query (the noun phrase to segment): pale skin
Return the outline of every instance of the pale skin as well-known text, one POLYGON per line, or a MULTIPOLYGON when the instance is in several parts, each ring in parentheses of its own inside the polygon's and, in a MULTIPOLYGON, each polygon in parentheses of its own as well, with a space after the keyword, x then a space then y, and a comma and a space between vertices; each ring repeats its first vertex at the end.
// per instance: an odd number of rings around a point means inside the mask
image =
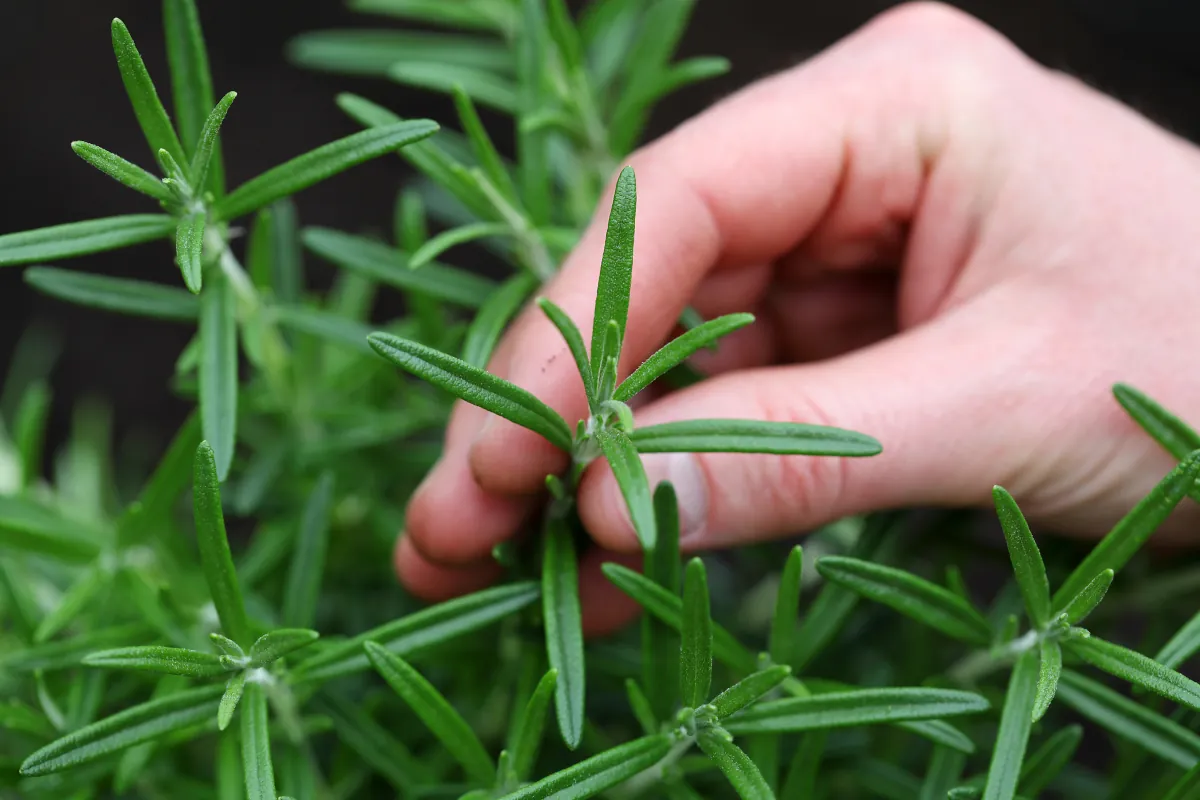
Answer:
MULTIPOLYGON (((1200 420, 1200 372, 1194 360, 1200 329, 1200 150, 1082 83, 1037 65, 986 25, 947 7, 923 2, 894 9, 803 65, 749 86, 632 155, 639 195, 632 298, 621 373, 626 375, 673 333, 679 313, 690 303, 707 317, 747 309, 758 317, 700 365, 714 377, 692 388, 651 398, 636 408, 637 424, 728 417, 819 423, 868 433, 883 443, 884 454, 865 460, 710 453, 645 457, 650 481, 672 480, 680 496, 685 551, 731 547, 797 533, 847 515, 906 506, 988 506, 993 485, 1005 485, 1033 522, 1068 535, 1099 536, 1147 493, 1176 462, 1129 420, 1110 394, 1113 382, 1128 382, 1194 422, 1200 420)), ((395 555, 399 576, 413 593, 434 601, 482 587, 500 575, 490 549, 515 535, 540 507, 544 476, 563 470, 566 457, 536 435, 476 408, 458 404, 447 431, 445 455, 412 499, 395 555)), ((581 591, 588 632, 612 631, 637 611, 598 574, 605 559, 637 564, 637 544, 611 473, 601 460, 589 467, 579 491, 580 515, 598 547, 582 556, 581 591)), ((531 304, 502 340, 488 370, 531 391, 572 421, 587 415, 584 394, 564 343, 539 310, 531 304)), ((603 203, 582 241, 543 292, 589 331, 608 207, 603 203)), ((1197 508, 1187 499, 1159 536, 1187 535, 1197 508)))

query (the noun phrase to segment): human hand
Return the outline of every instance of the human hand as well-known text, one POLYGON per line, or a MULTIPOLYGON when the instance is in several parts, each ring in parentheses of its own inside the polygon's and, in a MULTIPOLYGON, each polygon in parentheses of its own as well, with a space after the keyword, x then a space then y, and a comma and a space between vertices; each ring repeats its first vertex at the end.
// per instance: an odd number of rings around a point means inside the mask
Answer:
MULTIPOLYGON (((1110 395, 1111 384, 1126 380, 1183 414, 1200 405, 1200 375, 1180 357, 1200 335, 1200 316, 1191 310, 1200 294, 1200 157, 1194 148, 1074 80, 1040 67, 983 24, 940 5, 914 4, 889 12, 812 61, 739 92, 632 156, 640 192, 632 294, 621 374, 627 374, 664 341, 689 303, 707 317, 749 309, 759 321, 733 335, 701 366, 715 377, 637 408, 638 425, 693 418, 735 417, 818 423, 861 431, 882 441, 884 454, 865 460, 718 453, 645 456, 651 484, 670 479, 679 494, 685 550, 725 547, 812 528, 845 515, 909 505, 986 505, 994 483, 1010 489, 1030 518, 1068 533, 1101 534, 1170 469, 1174 460, 1129 421, 1110 395)), ((565 468, 565 456, 538 436, 477 408, 459 404, 448 428, 445 455, 412 500, 396 559, 401 578, 416 594, 435 600, 479 587, 496 576, 490 548, 511 537, 540 501, 544 476, 565 468)), ((638 549, 611 471, 600 461, 590 467, 579 490, 580 515, 601 550, 585 555, 580 578, 586 628, 599 632, 626 620, 631 610, 598 575, 598 563, 638 549)), ((569 420, 587 414, 581 385, 561 338, 533 306, 512 325, 488 370, 535 393, 569 420)), ((544 293, 586 329, 590 326, 607 205, 544 293)))

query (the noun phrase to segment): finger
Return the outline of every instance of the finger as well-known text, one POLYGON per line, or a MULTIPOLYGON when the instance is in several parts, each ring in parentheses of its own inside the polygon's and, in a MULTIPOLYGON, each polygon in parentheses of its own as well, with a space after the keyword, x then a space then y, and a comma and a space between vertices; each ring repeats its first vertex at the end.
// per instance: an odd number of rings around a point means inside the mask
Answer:
POLYGON ((449 449, 411 498, 405 513, 406 541, 427 561, 445 566, 469 564, 486 557, 496 545, 510 538, 536 506, 537 498, 503 496, 483 490, 472 474, 468 463, 459 450, 449 449))
POLYGON ((606 563, 617 563, 640 572, 641 556, 615 553, 592 547, 580 558, 579 571, 579 588, 584 634, 588 637, 601 637, 617 632, 639 616, 641 608, 633 599, 623 593, 602 574, 601 566, 606 563))
POLYGON ((730 313, 743 312, 756 308, 771 288, 775 272, 774 265, 765 264, 741 267, 735 270, 717 270, 705 276, 693 292, 690 303, 706 320, 730 313))
MULTIPOLYGON (((917 215, 927 176, 974 188, 981 182, 936 166, 951 136, 986 136, 987 126, 965 124, 952 115, 979 108, 960 95, 976 93, 971 71, 955 69, 958 61, 978 63, 980 50, 1000 49, 1012 60, 1013 49, 977 23, 950 11, 926 11, 886 16, 808 64, 744 90, 634 156, 639 190, 632 290, 622 368, 625 373, 660 344, 705 276, 714 271, 772 262, 811 238, 825 257, 846 259, 845 250, 874 263, 880 256, 877 238, 890 253, 899 228, 917 215)), ((551 325, 529 311, 507 341, 501 368, 508 379, 540 396, 572 422, 587 410, 571 364, 551 325)), ((563 461, 534 435, 504 421, 489 421, 470 455, 480 484, 496 492, 526 492, 563 461)), ((546 293, 586 331, 590 328, 607 210, 604 202, 599 214, 546 293)), ((970 203, 957 215, 946 215, 937 253, 922 268, 950 279, 970 235, 970 203)))
POLYGON ((501 566, 493 562, 461 567, 446 567, 430 561, 422 556, 409 537, 401 536, 398 540, 394 555, 395 569, 409 592, 415 596, 428 602, 440 602, 464 594, 483 589, 495 582, 501 575, 501 566))
MULTIPOLYGON (((727 546, 804 531, 844 516, 875 510, 912 505, 971 505, 987 501, 992 486, 1019 472, 1017 458, 1050 434, 1048 420, 1019 414, 1018 404, 1037 401, 1038 376, 1016 391, 1011 377, 1022 368, 1020 358, 1033 358, 1046 340, 1032 312, 1015 326, 1026 325, 1023 335, 976 321, 987 312, 973 308, 840 358, 813 364, 738 372, 716 377, 647 406, 635 415, 638 427, 669 421, 705 418, 741 418, 823 424, 863 432, 880 440, 884 453, 867 459, 727 453, 650 454, 643 457, 651 484, 670 479, 679 497, 682 543, 689 549, 727 546)), ((601 546, 625 552, 638 547, 620 493, 608 467, 599 461, 585 475, 580 491, 580 512, 585 525, 601 546)))

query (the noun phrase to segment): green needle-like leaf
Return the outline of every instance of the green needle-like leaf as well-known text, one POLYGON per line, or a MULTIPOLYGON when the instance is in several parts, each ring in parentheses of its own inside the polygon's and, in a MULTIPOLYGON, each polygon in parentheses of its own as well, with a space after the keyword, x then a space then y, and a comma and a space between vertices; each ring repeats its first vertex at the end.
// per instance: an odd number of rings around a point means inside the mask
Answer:
POLYGON ((652 355, 618 386, 614 394, 616 400, 627 401, 663 375, 683 362, 692 355, 720 338, 753 322, 753 314, 738 313, 724 316, 706 322, 688 331, 664 346, 652 355))
POLYGON ((1172 670, 1186 661, 1200 649, 1200 612, 1197 612, 1189 621, 1182 626, 1160 650, 1153 659, 1172 670))
POLYGON ((1010 800, 1015 796, 1034 715, 1039 679, 1039 653, 1032 648, 1019 658, 1010 677, 1005 703, 988 772, 984 795, 985 800, 1010 800))
POLYGON ((222 180, 218 135, 229 108, 237 96, 237 92, 228 92, 208 114, 200 131, 198 140, 188 173, 191 182, 198 192, 202 192, 206 184, 210 181, 215 185, 222 180))
POLYGON ((1106 568, 1118 572, 1141 547, 1191 489, 1200 473, 1200 450, 1189 456, 1178 465, 1104 537, 1061 585, 1052 600, 1053 609, 1060 610, 1085 587, 1098 574, 1106 568))
POLYGON ((271 754, 267 697, 263 686, 253 682, 246 682, 240 727, 242 750, 242 760, 247 800, 278 800, 271 754))
MULTIPOLYGON (((683 605, 680 596, 665 589, 642 575, 619 564, 605 562, 601 569, 606 578, 641 605, 645 610, 677 631, 682 629, 683 605)), ((713 640, 713 656, 734 669, 749 674, 757 669, 757 658, 726 629, 714 623, 712 630, 713 640)))
POLYGON ((465 401, 482 408, 538 433, 562 450, 570 450, 572 438, 570 430, 563 418, 547 405, 525 390, 451 356, 417 343, 384 333, 373 333, 367 340, 378 354, 390 362, 465 401))
POLYGON ((246 671, 240 671, 233 675, 227 683, 218 708, 218 728, 222 731, 227 729, 239 704, 244 692, 246 683, 246 671))
POLYGON ((202 211, 197 211, 180 218, 176 231, 176 240, 177 260, 186 286, 192 293, 199 294, 202 284, 202 260, 206 214, 202 211))
POLYGON ((1049 584, 1041 554, 1025 519, 1013 497, 1002 487, 997 486, 992 490, 998 517, 1004 533, 1017 582, 1025 602, 1025 606, 1031 620, 1036 627, 1043 628, 1048 624, 1050 616, 1049 584))
MULTIPOLYGON (((494 219, 495 209, 492 202, 483 191, 479 183, 463 164, 461 158, 450 152, 440 143, 427 140, 409 146, 400 151, 399 155, 440 186, 461 203, 476 217, 483 219, 494 219)), ((356 95, 343 93, 337 97, 337 103, 347 114, 365 126, 378 127, 402 121, 400 117, 387 109, 356 95)), ((438 138, 445 142, 447 135, 443 132, 438 138)), ((455 221, 461 222, 466 220, 455 217, 455 221)))
POLYGON ((1110 568, 1102 571, 1083 588, 1067 605, 1063 612, 1068 625, 1075 625, 1084 620, 1102 601, 1113 581, 1114 571, 1110 568))
POLYGON ((948 747, 969 755, 974 753, 976 749, 974 742, 962 732, 948 723, 938 720, 899 722, 896 726, 927 739, 934 743, 948 747))
POLYGON ((1146 656, 1094 636, 1068 637, 1064 646, 1073 654, 1102 670, 1190 708, 1200 710, 1200 684, 1146 656))
POLYGON ((164 183, 168 185, 177 201, 185 201, 193 192, 189 179, 182 163, 178 160, 166 149, 160 149, 156 155, 161 170, 165 177, 164 183))
MULTIPOLYGON (((42 474, 41 470, 45 447, 45 438, 51 403, 51 391, 44 380, 35 380, 30 383, 21 396, 13 424, 13 440, 19 455, 22 479, 25 485, 29 486, 42 474)), ((13 607, 22 605, 21 601, 13 601, 13 607)), ((1 574, 4 567, 0 567, 1 574)))
POLYGON ((165 214, 136 214, 102 218, 59 225, 22 232, 0 235, 0 267, 42 261, 57 260, 121 248, 170 236, 175 232, 176 218, 165 214))
POLYGON ((448 752, 466 771, 471 780, 483 785, 490 785, 495 776, 492 762, 481 742, 466 721, 426 679, 399 657, 374 642, 367 642, 364 646, 371 662, 388 683, 438 739, 448 752))
MULTIPOLYGON (((482 171, 474 174, 468 165, 471 160, 468 144, 450 132, 442 131, 436 139, 416 143, 399 151, 398 155, 418 169, 422 174, 442 188, 477 219, 496 219, 495 198, 488 198, 479 180, 483 175, 482 171)), ((343 111, 364 126, 375 127, 393 124, 404 119, 392 111, 357 95, 344 93, 337 96, 336 102, 343 111)), ((455 212, 444 216, 448 222, 461 223, 471 218, 455 212)))
MULTIPOLYGON (((860 600, 860 595, 837 584, 825 582, 806 613, 797 636, 797 645, 789 660, 794 670, 799 671, 824 649, 839 632, 860 600)), ((887 559, 884 549, 894 542, 905 517, 895 512, 874 514, 868 517, 849 556, 883 563, 887 559)))
POLYGON ((760 699, 764 695, 773 690, 791 674, 791 668, 785 665, 775 665, 753 673, 719 694, 712 702, 717 718, 723 719, 739 711, 760 699))
POLYGON ((54 729, 47 719, 39 712, 17 700, 10 700, 4 704, 0 704, 0 728, 10 731, 30 734, 42 739, 48 739, 54 737, 54 729))
POLYGON ((597 289, 591 345, 591 365, 593 375, 600 376, 605 358, 619 359, 620 345, 624 338, 631 287, 637 198, 635 173, 628 165, 621 172, 616 183, 610 212, 597 289), (617 352, 604 352, 607 329, 610 320, 617 324, 617 352))
POLYGON ((466 271, 438 264, 427 265, 418 271, 409 269, 407 257, 399 251, 378 242, 323 228, 305 229, 303 237, 305 246, 314 253, 335 263, 343 268, 406 291, 414 292, 468 308, 479 308, 489 301, 498 288, 494 282, 466 271))
POLYGON ((389 67, 400 62, 425 63, 450 63, 482 70, 510 73, 512 69, 512 55, 501 42, 483 37, 388 29, 344 29, 304 33, 288 42, 288 56, 290 61, 306 68, 345 75, 386 78, 389 67))
POLYGON ((593 366, 593 377, 596 387, 596 395, 598 402, 610 399, 616 386, 618 370, 618 359, 621 343, 620 327, 615 320, 610 320, 604 327, 604 336, 599 358, 593 351, 591 359, 594 365, 599 360, 599 371, 593 366))
POLYGON ((726 720, 723 725, 733 734, 776 733, 855 726, 916 720, 930 720, 985 711, 990 705, 981 695, 965 691, 911 687, 896 688, 861 689, 758 703, 741 713, 726 720))
POLYGON ((202 442, 196 451, 194 471, 194 513, 197 539, 203 570, 213 602, 224 631, 235 642, 249 644, 251 640, 249 624, 227 540, 216 466, 212 449, 207 442, 202 442))
POLYGON ((200 304, 195 297, 180 289, 148 282, 97 275, 51 267, 38 267, 24 269, 23 277, 26 283, 45 294, 76 304, 130 315, 193 323, 199 316, 200 304))
POLYGON ((1200 764, 1187 772, 1176 781, 1162 800, 1198 800, 1200 796, 1200 764))
POLYGON ((644 467, 629 435, 619 430, 609 428, 597 432, 595 436, 608 463, 624 498, 633 527, 643 548, 649 550, 655 546, 657 534, 653 501, 644 467))
POLYGON ((818 775, 824 753, 827 734, 824 730, 814 730, 802 735, 791 760, 779 796, 781 800, 807 800, 814 795, 818 775))
POLYGON ((544 0, 522 0, 511 5, 518 13, 512 47, 515 56, 516 80, 514 115, 517 121, 515 146, 517 167, 517 180, 523 205, 535 225, 545 225, 551 217, 553 172, 552 142, 548 131, 528 128, 522 124, 548 104, 558 105, 562 90, 555 83, 563 84, 583 96, 582 104, 588 104, 585 87, 571 87, 569 75, 562 78, 551 78, 545 65, 552 63, 551 44, 544 0))
POLYGON ((1132 419, 1162 446, 1177 459, 1183 459, 1194 451, 1200 449, 1200 435, 1189 425, 1141 391, 1127 384, 1119 383, 1114 385, 1112 390, 1115 397, 1132 419))
MULTIPOLYGON (((157 524, 159 520, 170 515, 176 502, 191 482, 195 452, 201 440, 198 415, 192 412, 180 427, 153 473, 144 484, 136 501, 130 505, 118 523, 118 538, 121 543, 130 543, 140 541, 150 527, 157 524)), ((172 289, 179 296, 195 303, 195 298, 183 290, 172 289)))
POLYGON ((485 300, 466 330, 461 357, 464 362, 481 369, 487 366, 495 347, 508 323, 516 315, 527 299, 539 284, 536 278, 528 273, 522 273, 507 280, 485 300))
POLYGON ((505 223, 480 222, 468 224, 447 230, 430 239, 410 256, 409 265, 410 269, 417 269, 426 265, 452 248, 481 239, 512 235, 512 229, 505 223))
POLYGON ((640 738, 605 751, 516 791, 505 795, 498 800, 581 800, 596 796, 653 766, 665 757, 672 747, 673 741, 669 735, 659 734, 640 738))
POLYGON ((634 717, 638 722, 644 735, 650 735, 659 731, 660 725, 649 700, 636 680, 631 678, 626 680, 626 693, 629 704, 634 717))
POLYGON ((630 435, 640 453, 681 452, 748 452, 787 455, 823 455, 857 457, 877 455, 883 450, 877 441, 866 435, 834 428, 806 424, 740 420, 713 419, 709 420, 690 420, 639 427, 630 435))
POLYGON ((762 775, 758 767, 748 755, 733 743, 732 738, 727 732, 717 729, 707 728, 701 730, 697 738, 700 747, 718 767, 728 780, 741 800, 774 800, 774 794, 762 775))
POLYGON ((1069 669, 1064 669, 1060 679, 1057 697, 1083 716, 1118 736, 1183 769, 1190 769, 1200 761, 1200 736, 1173 721, 1168 717, 1137 703, 1099 683, 1069 669))
POLYGON ((300 522, 300 530, 295 542, 284 595, 282 622, 286 625, 300 629, 314 624, 319 594, 325 567, 325 560, 328 547, 330 519, 333 501, 334 477, 332 471, 324 471, 308 496, 300 522))
POLYGON ((509 11, 507 2, 497 5, 475 2, 446 4, 440 0, 353 0, 353 8, 364 13, 373 13, 435 26, 501 32, 509 28, 515 21, 515 15, 509 11))
POLYGON ((694 558, 689 563, 685 572, 681 627, 680 688, 684 705, 693 708, 703 705, 708 699, 711 684, 713 639, 708 587, 704 563, 698 558, 694 558))
POLYGON ((222 688, 218 685, 192 689, 135 706, 105 719, 78 729, 33 753, 21 765, 21 774, 28 776, 44 775, 84 764, 144 742, 156 740, 211 718, 216 710, 222 688))
POLYGON ((918 800, 945 800, 947 794, 960 780, 966 761, 964 754, 950 748, 935 747, 925 777, 918 800))
POLYGON ((776 599, 775 609, 769 636, 768 650, 772 662, 777 665, 787 663, 793 653, 798 632, 798 622, 797 617, 800 600, 803 558, 802 548, 798 544, 790 552, 784 566, 776 599))
POLYGON ((123 82, 136 116, 151 150, 157 156, 158 150, 167 150, 178 162, 185 163, 185 156, 182 146, 137 48, 125 24, 119 18, 112 21, 112 43, 123 82))
POLYGON ((1078 725, 1070 725, 1056 731, 1033 753, 1026 758, 1021 773, 1018 790, 1022 796, 1033 798, 1038 796, 1071 760, 1083 737, 1083 728, 1078 725))
POLYGON ((258 212, 252 225, 247 255, 247 267, 255 285, 269 291, 276 302, 294 307, 303 304, 304 269, 295 203, 288 198, 276 202, 258 212))
POLYGON ((949 590, 902 570, 848 557, 828 556, 817 561, 817 569, 826 579, 909 616, 954 638, 974 644, 985 645, 991 641, 992 632, 985 618, 963 599, 949 590))
POLYGON ((361 758, 370 767, 403 794, 407 794, 418 785, 430 781, 428 770, 409 750, 405 744, 356 703, 331 692, 324 692, 316 698, 316 709, 330 717, 341 744, 361 758))
POLYGON ((473 153, 488 180, 511 201, 516 201, 517 192, 509 171, 482 122, 468 93, 460 86, 454 86, 453 97, 460 121, 471 145, 473 153))
POLYGON ((82 661, 84 665, 117 669, 137 670, 195 677, 211 677, 229 671, 221 656, 210 653, 164 646, 141 646, 105 650, 89 654, 82 661))
POLYGON ((545 297, 538 299, 537 303, 546 316, 557 329, 568 346, 580 375, 586 396, 591 407, 597 402, 593 375, 581 332, 564 310, 545 297))
POLYGON ((582 43, 565 0, 549 0, 546 7, 549 32, 555 44, 559 55, 568 71, 573 72, 584 68, 584 56, 582 43))
POLYGON ((648 106, 687 86, 715 78, 725 74, 730 70, 730 63, 726 58, 708 56, 686 59, 658 72, 653 81, 641 85, 635 90, 628 91, 613 112, 613 127, 619 129, 625 128, 632 124, 640 124, 632 121, 637 119, 648 106))
POLYGON ((559 729, 568 748, 573 749, 579 746, 583 734, 585 690, 585 662, 576 556, 570 528, 564 519, 555 516, 546 523, 543 541, 542 586, 543 613, 547 651, 550 666, 557 674, 555 701, 559 729))
MULTIPOLYGON (((642 680, 656 716, 661 719, 668 719, 677 710, 680 644, 676 631, 652 614, 644 614, 642 621, 642 680)), ((655 546, 644 555, 644 576, 674 597, 679 594, 681 583, 681 563, 679 547, 680 528, 678 502, 673 486, 667 482, 662 482, 655 489, 653 500, 657 534, 655 546)))
MULTIPOLYGON (((214 95, 206 48, 195 0, 163 0, 163 24, 172 79, 172 94, 182 142, 187 153, 194 152, 207 116, 213 105, 214 95)), ((195 185, 202 187, 203 181, 196 181, 195 185)))
POLYGON ((408 615, 362 634, 343 643, 325 649, 292 669, 292 676, 305 681, 322 681, 367 668, 369 664, 363 650, 364 643, 370 641, 379 643, 393 653, 407 655, 477 630, 512 614, 536 601, 540 594, 539 583, 525 582, 495 587, 448 601, 408 615))
POLYGON ((97 556, 103 534, 97 537, 97 531, 84 527, 53 510, 42 506, 30 500, 14 496, 0 496, 0 548, 9 553, 24 552, 43 555, 71 562, 89 562, 97 556))
POLYGON ((461 87, 477 104, 505 113, 513 113, 517 106, 517 91, 510 79, 477 68, 450 64, 430 63, 397 62, 388 69, 388 77, 401 84, 448 94, 461 87))
POLYGON ((44 642, 65 628, 73 621, 91 604, 95 603, 111 586, 111 575, 99 565, 92 565, 77 578, 63 595, 56 606, 45 616, 35 630, 33 637, 35 642, 44 642))
POLYGON ((238 406, 238 362, 236 306, 233 290, 228 281, 219 271, 213 271, 201 297, 201 309, 199 331, 201 346, 199 368, 199 399, 202 433, 212 450, 219 481, 227 477, 233 457, 236 439, 238 406))
POLYGON ((519 783, 527 780, 535 765, 543 740, 547 714, 551 701, 555 697, 558 672, 552 668, 542 677, 523 710, 512 737, 508 762, 509 778, 514 782, 519 783))
POLYGON ((1036 686, 1035 700, 1031 721, 1036 722, 1040 720, 1048 709, 1054 698, 1062 668, 1062 652, 1057 640, 1045 639, 1039 643, 1040 660, 1039 673, 1036 686))
POLYGON ((365 339, 374 331, 372 327, 356 322, 338 314, 304 307, 273 306, 269 310, 269 317, 286 328, 318 338, 364 354, 372 353, 365 339))
POLYGON ((317 631, 302 629, 278 629, 264 635, 254 642, 249 652, 250 660, 248 666, 252 668, 264 667, 296 650, 307 646, 317 641, 320 635, 317 631))
POLYGON ((71 143, 72 150, 84 160, 103 173, 134 190, 141 192, 162 202, 172 202, 173 195, 157 176, 117 155, 95 145, 80 140, 71 143))
POLYGON ((39 670, 52 670, 76 667, 87 654, 97 649, 124 645, 144 640, 154 633, 145 623, 129 623, 86 632, 70 639, 48 642, 5 653, 0 655, 0 667, 12 672, 33 672, 39 670))
POLYGON ((220 219, 233 220, 369 160, 394 151, 430 136, 439 129, 437 124, 429 120, 410 120, 394 124, 372 128, 322 146, 276 167, 243 184, 215 203, 212 210, 220 219))

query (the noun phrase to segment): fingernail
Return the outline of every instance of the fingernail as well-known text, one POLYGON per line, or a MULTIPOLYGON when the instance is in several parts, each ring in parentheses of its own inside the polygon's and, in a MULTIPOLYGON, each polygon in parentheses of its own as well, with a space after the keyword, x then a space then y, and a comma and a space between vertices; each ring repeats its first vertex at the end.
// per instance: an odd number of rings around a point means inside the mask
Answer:
POLYGON ((703 537, 706 527, 709 501, 706 481, 696 456, 690 453, 668 453, 642 456, 652 493, 661 482, 669 482, 675 490, 679 511, 681 542, 703 537))

